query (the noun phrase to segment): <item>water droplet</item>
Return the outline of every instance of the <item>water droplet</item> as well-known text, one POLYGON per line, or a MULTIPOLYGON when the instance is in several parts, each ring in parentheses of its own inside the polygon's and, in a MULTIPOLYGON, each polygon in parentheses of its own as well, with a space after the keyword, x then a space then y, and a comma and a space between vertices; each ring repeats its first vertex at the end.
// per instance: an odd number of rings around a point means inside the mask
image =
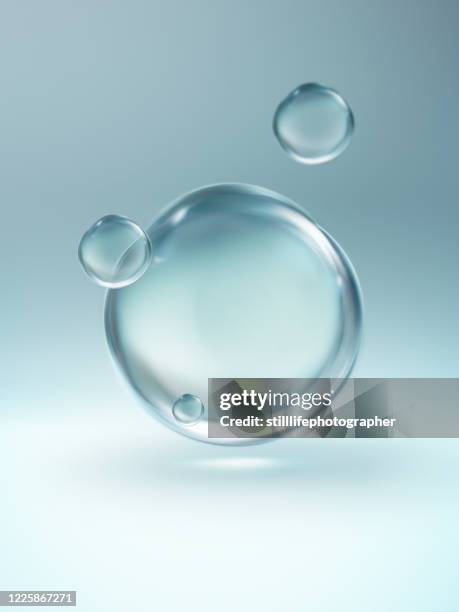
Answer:
POLYGON ((342 153, 349 144, 354 128, 354 121, 353 114, 348 104, 339 93, 332 89, 315 83, 308 83, 298 87, 281 102, 274 115, 273 126, 274 132, 280 144, 289 155, 297 161, 306 164, 319 164, 330 161, 342 153))
POLYGON ((183 394, 174 404, 172 409, 173 415, 178 422, 185 425, 191 425, 195 424, 201 420, 204 410, 201 400, 197 397, 191 394, 183 394))
POLYGON ((112 288, 124 287, 133 283, 143 274, 149 265, 151 257, 151 245, 147 236, 140 227, 126 217, 115 215, 107 215, 98 220, 83 236, 80 242, 78 255, 81 265, 90 278, 100 285, 112 288))
MULTIPOLYGON (((140 279, 128 288, 108 292, 105 313, 107 339, 115 360, 131 385, 155 417, 175 431, 199 440, 208 441, 208 425, 206 417, 189 428, 170 409, 186 388, 195 398, 208 398, 208 378, 345 378, 349 373, 358 351, 361 323, 361 303, 358 282, 348 259, 339 246, 297 205, 285 197, 260 187, 230 184, 206 187, 182 196, 159 216, 146 232, 155 252, 154 262, 140 279)), ((228 438, 217 441, 223 444, 246 444, 249 440, 228 438)))

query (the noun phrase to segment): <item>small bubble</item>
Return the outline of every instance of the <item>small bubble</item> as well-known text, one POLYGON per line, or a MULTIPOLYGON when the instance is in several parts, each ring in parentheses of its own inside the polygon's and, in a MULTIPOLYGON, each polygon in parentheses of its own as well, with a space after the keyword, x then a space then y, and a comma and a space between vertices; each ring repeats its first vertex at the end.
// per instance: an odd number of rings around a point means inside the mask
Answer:
POLYGON ((187 425, 193 425, 200 421, 203 415, 204 409, 201 400, 196 396, 189 394, 183 394, 174 404, 172 410, 175 419, 181 423, 187 425))
POLYGON ((78 252, 81 265, 89 277, 95 282, 100 285, 112 288, 124 287, 136 281, 146 270, 150 263, 151 257, 151 245, 149 239, 143 230, 132 221, 125 217, 117 215, 107 215, 100 219, 88 229, 81 239, 78 252))
POLYGON ((354 119, 352 111, 347 103, 339 93, 332 89, 315 83, 308 83, 300 86, 293 91, 281 102, 276 110, 273 121, 273 130, 281 146, 292 158, 301 163, 308 164, 321 164, 336 158, 346 149, 350 141, 354 128, 354 119))

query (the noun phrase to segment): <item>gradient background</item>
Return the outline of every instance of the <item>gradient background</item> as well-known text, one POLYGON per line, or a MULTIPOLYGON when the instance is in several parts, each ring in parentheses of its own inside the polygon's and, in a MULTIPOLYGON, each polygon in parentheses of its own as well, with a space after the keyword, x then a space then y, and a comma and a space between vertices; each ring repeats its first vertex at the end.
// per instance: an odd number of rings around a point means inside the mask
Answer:
POLYGON ((354 374, 361 377, 458 377, 458 186, 459 4, 452 0, 355 1, 139 1, 0 0, 0 199, 2 207, 2 370, 0 397, 0 589, 77 589, 80 610, 326 610, 457 610, 459 537, 457 529, 459 446, 456 440, 323 441, 291 440, 243 450, 203 446, 170 433, 146 415, 118 377, 106 349, 102 323, 103 291, 85 278, 76 257, 79 238, 91 223, 106 213, 123 213, 146 226, 157 210, 182 193, 204 184, 227 181, 256 183, 282 193, 303 205, 347 251, 361 279, 366 309, 364 344, 354 374), (303 167, 288 159, 275 140, 270 126, 276 104, 296 85, 315 80, 340 90, 355 112, 356 132, 350 147, 338 160, 322 167, 303 167))

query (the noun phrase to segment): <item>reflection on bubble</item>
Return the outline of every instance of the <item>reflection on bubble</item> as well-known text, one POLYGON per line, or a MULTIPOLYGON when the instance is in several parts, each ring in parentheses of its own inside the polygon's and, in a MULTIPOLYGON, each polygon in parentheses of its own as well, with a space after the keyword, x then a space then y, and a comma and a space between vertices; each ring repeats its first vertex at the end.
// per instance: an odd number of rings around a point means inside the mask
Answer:
POLYGON ((137 280, 145 271, 150 264, 151 254, 151 247, 149 239, 140 227, 126 217, 115 215, 108 215, 97 221, 83 236, 80 243, 78 252, 81 265, 90 278, 98 284, 109 287, 114 288, 127 286, 137 280))
POLYGON ((338 245, 294 203, 285 197, 263 188, 247 185, 228 184, 206 187, 182 196, 146 230, 155 253, 154 261, 142 277, 129 287, 108 292, 105 315, 107 339, 113 355, 129 382, 154 416, 173 430, 202 441, 226 444, 248 444, 250 439, 208 439, 207 406, 208 378, 345 378, 349 373, 358 351, 361 323, 361 302, 357 279, 348 259, 338 245), (192 427, 188 427, 173 411, 174 404, 184 390, 204 403, 204 416, 192 427))
POLYGON ((202 417, 204 410, 201 400, 193 395, 189 394, 185 394, 174 403, 172 411, 176 420, 185 425, 191 425, 197 423, 202 417))
POLYGON ((300 86, 288 95, 279 105, 274 115, 273 126, 274 132, 280 144, 289 155, 295 160, 305 164, 319 164, 330 161, 343 152, 350 142, 354 127, 354 121, 353 114, 349 106, 339 93, 332 89, 315 83, 308 83, 300 86))

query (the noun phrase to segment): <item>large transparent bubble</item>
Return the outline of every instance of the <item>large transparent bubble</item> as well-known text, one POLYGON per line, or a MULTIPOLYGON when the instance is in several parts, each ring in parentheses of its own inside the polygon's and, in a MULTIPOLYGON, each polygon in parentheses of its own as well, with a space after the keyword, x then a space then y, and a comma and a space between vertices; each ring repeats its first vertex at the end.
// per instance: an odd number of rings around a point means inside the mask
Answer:
MULTIPOLYGON (((361 324, 361 302, 357 279, 348 259, 338 245, 294 203, 282 196, 263 188, 247 185, 229 184, 206 187, 183 196, 157 218, 147 231, 153 250, 153 258, 147 271, 133 285, 108 292, 105 315, 108 342, 115 359, 134 390, 145 402, 152 414, 171 429, 198 440, 207 441, 207 378, 345 378, 350 372, 358 350, 361 324), (177 418, 177 402, 185 397, 203 405, 202 418, 177 418)), ((227 439, 220 442, 227 444, 247 443, 248 439, 227 439)))

